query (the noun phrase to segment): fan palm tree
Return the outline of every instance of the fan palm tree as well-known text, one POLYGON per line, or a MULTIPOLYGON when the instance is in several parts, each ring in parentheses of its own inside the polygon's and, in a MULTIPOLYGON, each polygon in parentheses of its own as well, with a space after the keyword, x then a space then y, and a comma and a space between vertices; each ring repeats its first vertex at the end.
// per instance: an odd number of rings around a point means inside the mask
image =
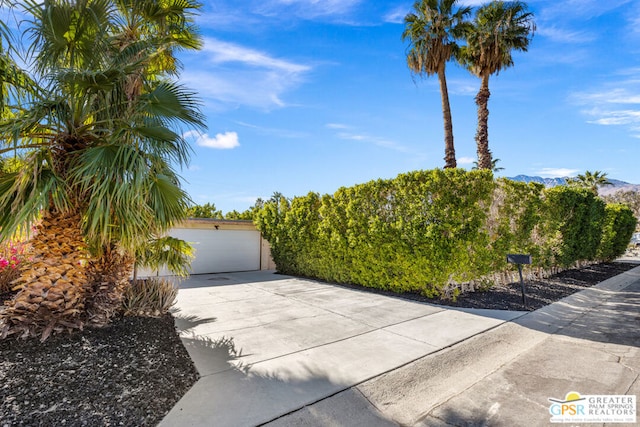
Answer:
POLYGON ((586 170, 584 174, 580 174, 573 178, 567 180, 568 185, 588 189, 596 195, 598 194, 598 189, 603 186, 614 185, 607 179, 607 174, 599 171, 592 172, 586 170))
POLYGON ((478 120, 476 136, 478 163, 479 169, 492 169, 492 155, 489 148, 488 135, 488 119, 489 115, 488 102, 490 97, 489 84, 489 76, 497 74, 502 70, 514 65, 512 51, 527 51, 535 30, 535 24, 533 20, 533 13, 529 12, 525 3, 518 1, 509 2, 501 1, 494 1, 477 9, 472 25, 467 27, 466 39, 467 45, 461 49, 460 59, 472 73, 481 79, 480 89, 475 99, 478 110, 478 120))
MULTIPOLYGON (((491 170, 494 172, 499 172, 504 170, 504 168, 500 166, 498 166, 498 162, 500 162, 500 158, 493 158, 491 162, 491 170)), ((472 170, 476 170, 480 169, 478 165, 478 161, 474 161, 473 164, 472 170)))
POLYGON ((454 10, 457 0, 421 0, 415 2, 413 7, 414 11, 404 17, 405 29, 402 35, 403 42, 408 40, 410 44, 407 54, 407 65, 414 74, 431 76, 436 73, 439 80, 444 122, 445 152, 445 168, 457 168, 451 113, 445 71, 446 63, 455 56, 459 48, 455 41, 463 37, 466 24, 466 19, 471 13, 471 7, 461 7, 454 10))
POLYGON ((26 164, 23 170, 0 176, 0 236, 5 238, 22 225, 34 222, 42 212, 32 244, 35 254, 31 270, 22 273, 22 288, 0 317, 3 334, 21 332, 25 335, 42 332, 43 340, 52 332, 80 326, 87 320, 98 325, 107 323, 120 302, 124 286, 132 269, 135 249, 155 234, 160 234, 183 217, 189 200, 172 165, 185 165, 191 151, 178 131, 179 126, 202 127, 204 122, 193 94, 167 78, 178 70, 171 51, 177 48, 198 48, 199 40, 191 23, 194 10, 199 6, 187 0, 160 1, 68 0, 49 1, 42 4, 30 0, 20 3, 29 18, 26 31, 32 43, 27 50, 33 66, 33 80, 39 83, 31 92, 28 101, 16 103, 0 123, 0 137, 24 154, 26 164))

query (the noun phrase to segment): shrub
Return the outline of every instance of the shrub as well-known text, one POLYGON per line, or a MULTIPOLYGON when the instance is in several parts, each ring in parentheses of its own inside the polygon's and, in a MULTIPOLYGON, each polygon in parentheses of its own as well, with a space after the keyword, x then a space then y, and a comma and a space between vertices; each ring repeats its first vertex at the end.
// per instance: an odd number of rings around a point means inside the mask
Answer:
POLYGON ((489 171, 466 172, 458 169, 411 172, 391 180, 378 180, 348 188, 341 188, 332 196, 320 196, 315 193, 295 198, 290 202, 284 198, 266 203, 256 217, 256 224, 271 244, 274 261, 281 272, 381 288, 399 292, 413 291, 432 296, 439 295, 443 287, 452 280, 467 280, 490 271, 491 263, 476 261, 489 258, 477 256, 478 251, 485 251, 488 243, 488 235, 478 232, 486 221, 486 213, 494 186, 492 175, 489 171))
POLYGON ((0 246, 0 293, 5 293, 11 291, 13 286, 11 283, 19 277, 21 269, 27 261, 26 256, 26 248, 24 244, 20 242, 10 241, 0 246))
POLYGON ((601 243, 598 252, 598 258, 603 260, 610 261, 622 255, 629 244, 632 235, 636 227, 637 221, 631 208, 622 204, 608 204, 605 209, 605 217, 602 229, 601 243))
POLYGON ((542 237, 540 258, 544 267, 556 266, 568 267, 581 260, 595 260, 602 235, 602 224, 604 219, 605 203, 595 195, 587 189, 561 186, 545 189, 543 193, 542 210, 538 231, 542 237))
POLYGON ((151 277, 153 278, 140 279, 130 285, 126 290, 123 303, 124 314, 128 316, 159 317, 166 314, 175 303, 178 291, 176 286, 172 282, 165 278, 151 277))

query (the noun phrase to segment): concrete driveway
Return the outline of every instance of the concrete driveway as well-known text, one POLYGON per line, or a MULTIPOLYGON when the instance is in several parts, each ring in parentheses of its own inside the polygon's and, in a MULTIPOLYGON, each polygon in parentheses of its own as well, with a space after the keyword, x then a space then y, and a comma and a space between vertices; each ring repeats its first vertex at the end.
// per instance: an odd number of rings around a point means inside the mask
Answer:
POLYGON ((175 316, 184 343, 202 377, 164 419, 160 426, 252 426, 268 422, 434 353, 521 316, 524 312, 470 309, 452 309, 359 291, 310 280, 305 280, 263 271, 193 276, 181 284, 175 316))

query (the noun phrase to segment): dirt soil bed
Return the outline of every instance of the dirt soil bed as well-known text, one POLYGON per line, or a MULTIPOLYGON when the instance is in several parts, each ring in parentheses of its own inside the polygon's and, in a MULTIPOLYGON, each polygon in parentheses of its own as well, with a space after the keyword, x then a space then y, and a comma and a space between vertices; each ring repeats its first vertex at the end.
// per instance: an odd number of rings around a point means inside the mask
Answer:
MULTIPOLYGON (((146 318, 124 318, 117 321, 109 328, 88 330, 72 335, 55 336, 42 343, 37 340, 18 341, 14 339, 0 340, 0 426, 155 426, 197 380, 197 373, 176 332, 173 317, 166 316, 158 319, 146 318)), ((528 310, 534 310, 635 267, 635 265, 622 263, 605 263, 577 270, 568 270, 543 281, 526 283, 528 310)), ((460 296, 456 302, 430 300, 415 294, 403 294, 402 297, 450 306, 516 310, 523 310, 519 282, 502 287, 495 287, 489 291, 460 296)))

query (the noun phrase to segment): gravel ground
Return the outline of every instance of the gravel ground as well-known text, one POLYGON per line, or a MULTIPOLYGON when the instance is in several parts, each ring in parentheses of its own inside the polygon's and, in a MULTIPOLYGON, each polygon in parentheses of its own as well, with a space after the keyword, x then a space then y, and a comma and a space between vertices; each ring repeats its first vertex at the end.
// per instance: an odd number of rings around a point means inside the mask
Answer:
POLYGON ((520 311, 533 311, 600 282, 636 267, 638 264, 617 262, 596 264, 580 269, 574 269, 566 270, 541 281, 525 281, 526 307, 523 307, 521 285, 517 282, 504 286, 494 286, 487 291, 461 294, 456 301, 448 300, 434 300, 416 293, 409 293, 397 294, 392 292, 359 286, 346 284, 340 285, 348 288, 364 290, 385 295, 398 296, 403 298, 435 304, 448 306, 470 308, 479 308, 520 311))
POLYGON ((523 306, 521 284, 517 282, 504 286, 496 286, 485 292, 478 292, 461 295, 456 302, 445 302, 444 305, 472 308, 484 308, 506 310, 536 310, 577 292, 636 267, 637 265, 626 263, 602 263, 579 269, 567 270, 552 276, 544 280, 532 281, 525 281, 525 295, 526 307, 523 306))
MULTIPOLYGON (((55 336, 42 343, 35 339, 24 341, 10 339, 0 341, 0 426, 155 426, 197 380, 197 373, 176 332, 173 318, 168 315, 158 319, 129 317, 118 320, 110 328, 86 330, 76 334, 55 336)), ((526 283, 528 310, 534 310, 635 267, 635 265, 622 263, 605 263, 577 270, 569 270, 551 277, 544 281, 526 283)), ((519 282, 502 287, 496 287, 488 291, 460 296, 457 301, 435 301, 413 294, 402 294, 405 298, 461 307, 523 310, 519 282)))
POLYGON ((155 426, 196 381, 198 376, 194 366, 175 331, 173 318, 169 314, 161 319, 129 317, 118 320, 108 328, 87 330, 71 335, 53 336, 43 343, 36 339, 24 340, 7 339, 0 342, 0 426, 155 426))

